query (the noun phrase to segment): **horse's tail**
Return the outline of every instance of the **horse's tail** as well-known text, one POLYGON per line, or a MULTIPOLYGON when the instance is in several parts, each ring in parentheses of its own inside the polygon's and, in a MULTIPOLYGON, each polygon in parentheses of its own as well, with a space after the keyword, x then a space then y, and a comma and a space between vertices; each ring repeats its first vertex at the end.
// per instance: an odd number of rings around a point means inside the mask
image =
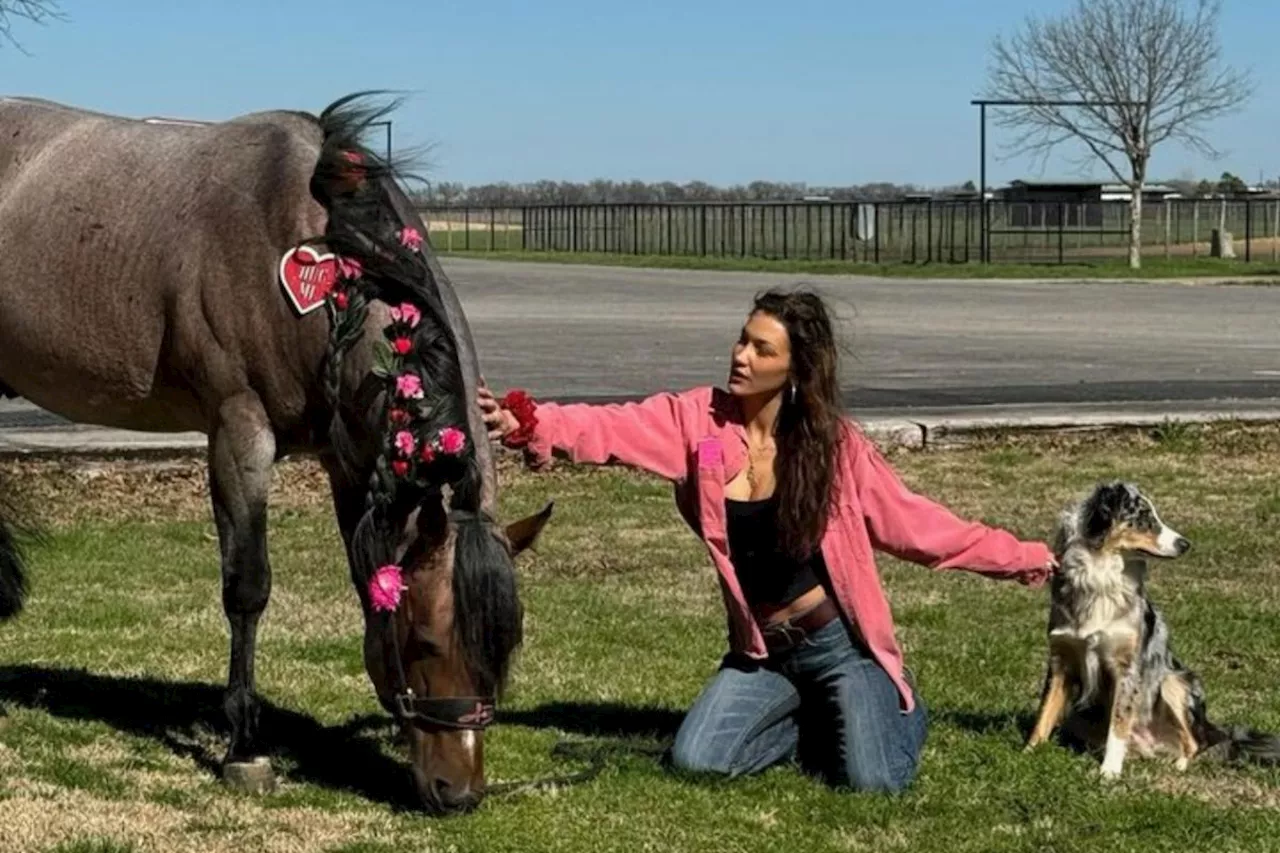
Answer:
POLYGON ((20 533, 12 519, 12 510, 5 501, 0 500, 0 622, 8 620, 20 613, 23 608, 28 589, 25 566, 25 556, 20 537, 20 533))

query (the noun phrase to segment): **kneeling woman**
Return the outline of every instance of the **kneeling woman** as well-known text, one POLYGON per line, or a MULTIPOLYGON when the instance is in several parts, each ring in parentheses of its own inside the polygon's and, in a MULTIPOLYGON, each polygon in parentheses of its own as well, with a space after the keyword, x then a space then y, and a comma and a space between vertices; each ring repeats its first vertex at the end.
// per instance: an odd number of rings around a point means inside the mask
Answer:
POLYGON ((704 542, 719 573, 728 615, 730 650, 681 725, 670 757, 677 768, 737 776, 795 757, 833 784, 865 790, 899 791, 914 779, 926 731, 926 712, 906 673, 872 549, 937 569, 963 569, 1038 587, 1053 570, 1053 555, 1043 542, 1022 542, 1006 531, 960 519, 947 509, 909 490, 868 438, 842 413, 837 378, 837 349, 827 307, 814 293, 772 291, 757 297, 733 350, 727 389, 704 387, 676 393, 659 393, 635 404, 538 404, 517 390, 498 401, 486 387, 478 395, 492 437, 524 450, 535 468, 558 455, 579 463, 623 464, 663 476, 677 485, 677 506, 704 542))

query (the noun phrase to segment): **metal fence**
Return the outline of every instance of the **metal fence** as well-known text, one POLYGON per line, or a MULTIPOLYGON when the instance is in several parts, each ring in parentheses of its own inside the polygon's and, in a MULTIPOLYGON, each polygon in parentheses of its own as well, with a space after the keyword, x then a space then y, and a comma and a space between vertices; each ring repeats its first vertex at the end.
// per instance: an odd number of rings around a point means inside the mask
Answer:
MULTIPOLYGON (((983 205, 977 201, 896 201, 888 202, 586 204, 509 207, 428 206, 420 209, 430 229, 432 244, 440 251, 504 251, 705 256, 775 259, 835 260, 861 262, 964 263, 983 259, 983 205)), ((987 257, 994 262, 1071 263, 1123 258, 1127 253, 1130 214, 1128 202, 1074 203, 1026 203, 989 202, 986 234, 987 257)), ((1143 256, 1181 258, 1209 255, 1212 232, 1220 228, 1232 234, 1236 258, 1247 261, 1280 261, 1280 199, 1238 201, 1177 199, 1143 205, 1143 256)))

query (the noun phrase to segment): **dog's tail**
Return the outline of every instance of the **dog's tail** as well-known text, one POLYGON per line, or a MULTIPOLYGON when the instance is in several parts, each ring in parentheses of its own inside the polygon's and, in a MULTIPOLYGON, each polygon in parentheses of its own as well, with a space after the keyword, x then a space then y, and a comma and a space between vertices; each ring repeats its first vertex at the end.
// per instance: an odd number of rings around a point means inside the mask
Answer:
POLYGON ((1210 724, 1206 733, 1208 738, 1201 741, 1204 745, 1196 757, 1201 760, 1211 760, 1232 763, 1245 763, 1268 767, 1280 767, 1280 736, 1240 726, 1225 728, 1210 724))
POLYGON ((1267 767, 1280 767, 1280 736, 1242 726, 1222 727, 1210 721, 1207 716, 1203 693, 1197 678, 1193 683, 1190 698, 1194 735, 1201 746, 1196 758, 1200 760, 1219 761, 1229 763, 1247 763, 1267 767))

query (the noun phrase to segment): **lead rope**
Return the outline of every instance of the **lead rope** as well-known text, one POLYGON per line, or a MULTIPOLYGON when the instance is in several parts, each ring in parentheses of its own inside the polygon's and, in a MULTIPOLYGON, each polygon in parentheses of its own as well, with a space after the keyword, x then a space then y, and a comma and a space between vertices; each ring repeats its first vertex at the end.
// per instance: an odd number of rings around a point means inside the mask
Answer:
POLYGON ((601 741, 579 741, 561 740, 551 750, 552 757, 589 762, 589 766, 584 770, 573 773, 561 774, 529 780, 520 780, 497 783, 486 787, 486 796, 505 796, 528 791, 574 785, 594 780, 603 770, 610 755, 626 754, 661 757, 666 751, 668 746, 659 744, 639 745, 601 741))

